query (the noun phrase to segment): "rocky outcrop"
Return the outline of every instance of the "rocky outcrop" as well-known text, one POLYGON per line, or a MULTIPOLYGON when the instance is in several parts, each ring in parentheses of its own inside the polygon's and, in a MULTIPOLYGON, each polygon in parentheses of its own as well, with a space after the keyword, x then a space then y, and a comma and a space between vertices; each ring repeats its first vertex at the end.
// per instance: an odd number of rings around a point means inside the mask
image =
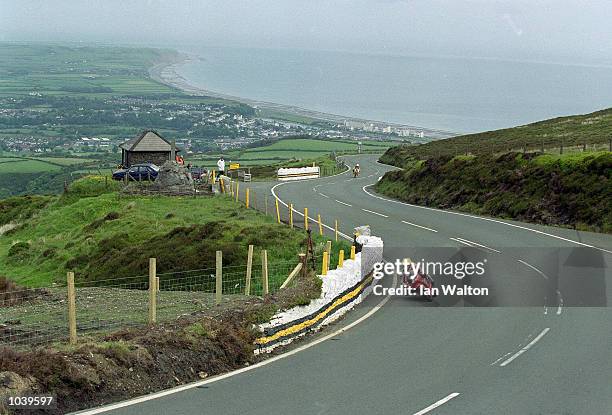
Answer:
POLYGON ((159 173, 154 183, 151 187, 151 190, 156 190, 164 193, 177 194, 192 193, 195 191, 194 182, 190 172, 184 167, 173 161, 168 161, 161 166, 159 173))

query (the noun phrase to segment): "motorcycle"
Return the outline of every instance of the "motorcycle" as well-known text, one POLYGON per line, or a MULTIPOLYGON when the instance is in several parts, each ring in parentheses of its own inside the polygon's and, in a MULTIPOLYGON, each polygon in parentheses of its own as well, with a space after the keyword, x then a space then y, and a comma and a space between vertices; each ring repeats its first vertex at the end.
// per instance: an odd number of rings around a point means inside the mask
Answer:
POLYGON ((410 288, 414 292, 425 292, 422 297, 427 301, 431 302, 436 297, 435 290, 433 290, 435 284, 431 277, 420 272, 415 273, 414 269, 412 264, 409 264, 410 270, 408 274, 403 276, 403 283, 404 287, 410 288))

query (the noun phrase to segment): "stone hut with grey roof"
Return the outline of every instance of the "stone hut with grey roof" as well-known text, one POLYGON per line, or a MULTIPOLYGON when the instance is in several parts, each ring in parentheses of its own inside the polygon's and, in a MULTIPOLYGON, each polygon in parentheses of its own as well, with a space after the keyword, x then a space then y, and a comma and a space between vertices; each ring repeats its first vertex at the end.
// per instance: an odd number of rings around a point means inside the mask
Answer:
POLYGON ((135 164, 146 163, 152 163, 160 166, 170 160, 174 160, 176 153, 180 151, 175 145, 164 138, 154 130, 145 130, 136 137, 125 142, 120 145, 122 152, 122 166, 129 167, 135 164))

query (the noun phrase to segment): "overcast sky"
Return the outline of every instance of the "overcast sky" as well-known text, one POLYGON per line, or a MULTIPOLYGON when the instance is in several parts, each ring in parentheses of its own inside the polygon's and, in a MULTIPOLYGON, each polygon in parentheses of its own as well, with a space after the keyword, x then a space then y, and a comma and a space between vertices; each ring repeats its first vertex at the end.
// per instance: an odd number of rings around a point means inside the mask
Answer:
POLYGON ((0 40, 76 41, 114 43, 141 43, 161 45, 203 44, 209 46, 283 47, 400 54, 443 55, 560 61, 576 63, 612 63, 612 0, 316 0, 0 0, 0 40))

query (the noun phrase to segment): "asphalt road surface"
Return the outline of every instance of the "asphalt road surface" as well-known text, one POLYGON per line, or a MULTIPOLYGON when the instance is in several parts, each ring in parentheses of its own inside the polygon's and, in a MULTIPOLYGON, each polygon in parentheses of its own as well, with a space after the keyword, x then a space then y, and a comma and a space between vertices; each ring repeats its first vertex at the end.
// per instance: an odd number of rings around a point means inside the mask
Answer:
MULTIPOLYGON (((330 339, 319 336, 316 346, 293 350, 291 355, 250 370, 181 391, 103 409, 107 413, 122 414, 462 414, 612 414, 612 314, 607 302, 611 295, 612 236, 474 216, 414 206, 389 200, 375 193, 370 185, 392 167, 377 164, 375 156, 346 157, 349 164, 360 163, 362 174, 356 180, 347 173, 329 178, 271 185, 263 183, 251 185, 260 209, 271 190, 283 203, 292 203, 298 212, 307 206, 311 219, 321 215, 324 223, 332 226, 337 217, 342 234, 351 235, 354 226, 369 224, 374 234, 384 238, 386 260, 409 256, 413 259, 488 260, 486 277, 468 282, 490 288, 489 297, 437 298, 432 302, 392 296, 380 307, 384 297, 372 295, 343 321, 327 329, 330 339), (334 336, 333 331, 352 323, 352 328, 334 336)), ((392 276, 381 281, 384 286, 393 285, 392 276)), ((295 222, 304 220, 295 212, 295 222)))

